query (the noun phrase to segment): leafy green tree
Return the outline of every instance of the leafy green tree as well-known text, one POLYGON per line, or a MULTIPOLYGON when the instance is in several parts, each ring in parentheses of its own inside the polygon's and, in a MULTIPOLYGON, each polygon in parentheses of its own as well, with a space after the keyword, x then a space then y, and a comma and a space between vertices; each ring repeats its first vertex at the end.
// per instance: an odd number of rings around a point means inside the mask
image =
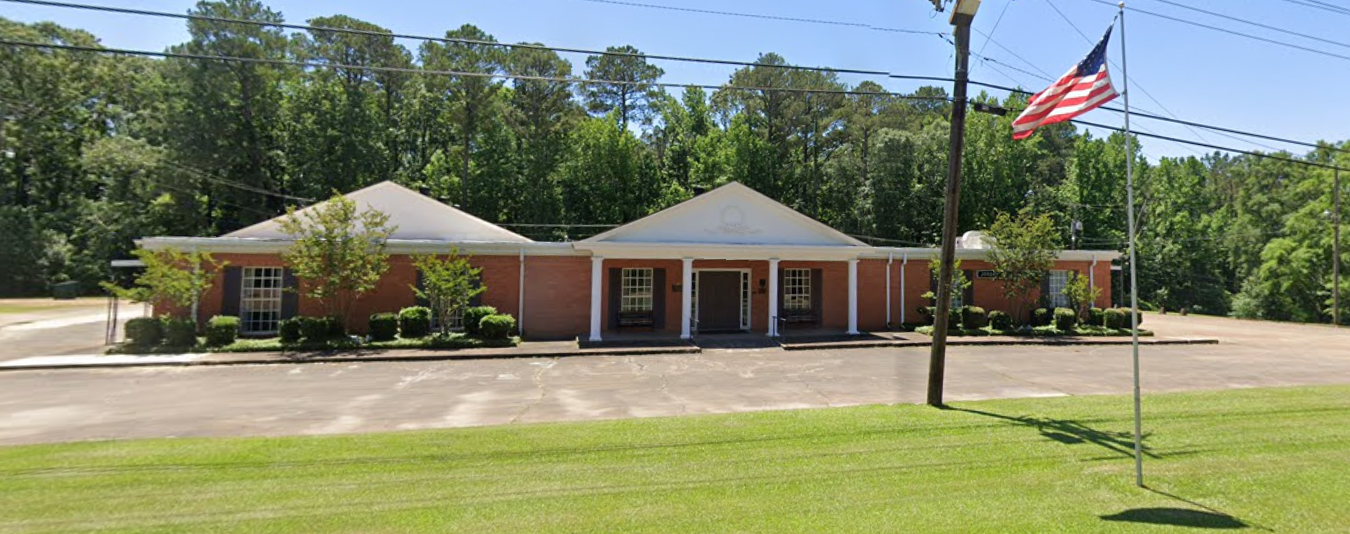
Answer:
POLYGON ((1061 291, 1070 303, 1070 308, 1076 312, 1080 320, 1085 320, 1088 316, 1089 309, 1093 306, 1102 291, 1100 287, 1091 286, 1089 277, 1072 272, 1065 286, 1061 291))
POLYGON ((294 241, 281 257, 301 282, 301 291, 306 297, 320 300, 328 316, 345 321, 349 319, 351 306, 361 295, 374 289, 388 268, 387 240, 395 228, 388 225, 389 216, 371 207, 358 212, 355 202, 338 193, 328 200, 304 210, 289 209, 285 218, 281 219, 281 229, 294 241))
POLYGON ((988 261, 996 272, 1001 284, 1000 288, 1006 300, 1014 306, 1013 318, 1020 321, 1026 319, 1026 306, 1030 302, 1029 295, 1039 287, 1051 268, 1060 248, 1060 243, 1052 220, 1047 216, 1024 213, 1014 216, 1000 212, 988 232, 994 243, 988 254, 988 261))
POLYGON ((452 248, 447 256, 429 255, 414 256, 413 263, 422 276, 422 288, 412 286, 416 294, 427 302, 437 320, 442 335, 448 334, 453 318, 464 310, 474 297, 486 291, 487 287, 479 283, 479 275, 483 269, 472 267, 468 257, 460 256, 457 249, 452 248))
MULTIPOLYGON (((228 262, 215 260, 210 253, 197 251, 185 252, 173 247, 158 250, 136 249, 135 256, 145 265, 136 279, 132 288, 125 288, 105 282, 102 287, 118 296, 139 303, 148 303, 158 306, 168 306, 172 315, 186 315, 200 299, 203 294, 209 290, 216 275, 228 262)), ((163 310, 156 310, 162 315, 166 315, 163 310)))
POLYGON ((468 23, 457 29, 445 33, 446 39, 457 40, 444 43, 429 41, 421 45, 421 62, 427 69, 472 73, 477 75, 434 76, 427 81, 428 96, 440 100, 439 109, 444 112, 436 117, 445 132, 440 138, 452 140, 454 148, 446 152, 446 156, 456 165, 454 197, 471 210, 483 211, 481 196, 490 195, 494 190, 490 187, 476 187, 474 183, 486 169, 499 162, 481 153, 494 141, 501 141, 495 136, 504 125, 501 114, 504 103, 502 81, 482 75, 501 74, 507 57, 501 46, 487 43, 495 43, 494 37, 468 23), (478 161, 482 155, 487 161, 478 161))
POLYGON ((639 50, 629 45, 606 47, 607 54, 589 56, 586 61, 585 78, 615 83, 590 83, 583 86, 587 110, 601 116, 610 116, 618 122, 620 128, 626 130, 630 122, 644 125, 649 124, 652 116, 652 105, 662 93, 659 86, 652 85, 664 74, 664 70, 649 63, 639 50))

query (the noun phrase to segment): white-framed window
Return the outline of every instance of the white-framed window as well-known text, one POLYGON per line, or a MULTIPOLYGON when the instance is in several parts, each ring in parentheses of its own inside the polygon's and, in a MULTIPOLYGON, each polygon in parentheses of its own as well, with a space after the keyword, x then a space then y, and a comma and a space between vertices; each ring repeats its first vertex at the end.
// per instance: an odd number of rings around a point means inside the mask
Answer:
POLYGON ((244 267, 242 271, 240 303, 240 320, 242 332, 252 334, 268 334, 277 332, 281 314, 281 306, 283 286, 283 269, 279 267, 244 267))
POLYGON ((653 308, 653 268, 623 268, 621 272, 621 312, 651 312, 653 308))
POLYGON ((1061 270, 1055 270, 1049 272, 1049 288, 1048 303, 1051 308, 1065 307, 1069 307, 1069 299, 1063 292, 1069 280, 1069 271, 1061 270))
POLYGON ((951 303, 950 305, 953 310, 964 306, 964 290, 960 286, 959 281, 954 280, 951 293, 951 303))
POLYGON ((784 269, 784 301, 783 306, 784 310, 811 310, 812 304, 811 269, 784 269))
POLYGON ((741 271, 741 316, 740 327, 744 330, 749 330, 751 317, 750 306, 750 272, 746 271, 741 271))

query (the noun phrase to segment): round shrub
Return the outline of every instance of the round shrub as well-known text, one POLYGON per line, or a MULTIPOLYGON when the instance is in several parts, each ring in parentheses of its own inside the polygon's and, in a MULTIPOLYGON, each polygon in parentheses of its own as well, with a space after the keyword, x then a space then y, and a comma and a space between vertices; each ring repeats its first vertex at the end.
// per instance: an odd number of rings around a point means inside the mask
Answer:
POLYGON ((324 318, 327 335, 326 339, 330 340, 343 338, 347 336, 347 333, 345 323, 342 319, 334 317, 328 317, 324 318))
POLYGON ((923 319, 924 324, 930 325, 934 325, 935 307, 931 306, 920 306, 916 310, 923 319))
POLYGON ((481 335, 480 326, 482 319, 497 314, 497 310, 493 307, 489 306, 479 306, 466 308, 462 315, 462 322, 465 333, 469 335, 481 335))
POLYGON ((995 310, 988 313, 989 324, 996 330, 1009 330, 1012 326, 1012 320, 1010 315, 1005 312, 999 310, 995 310))
POLYGON ((1074 310, 1067 308, 1056 308, 1054 311, 1054 325, 1057 330, 1066 331, 1072 331, 1077 323, 1077 314, 1074 310))
POLYGON ((278 335, 280 343, 298 343, 303 337, 302 326, 306 321, 306 317, 293 317, 279 321, 278 331, 278 335))
POLYGON ((1100 308, 1093 307, 1089 309, 1088 316, 1089 316, 1088 323, 1093 326, 1104 326, 1104 311, 1100 308))
POLYGON ((184 348, 193 346, 197 344, 196 334, 196 326, 193 320, 183 318, 166 317, 162 318, 163 336, 162 345, 169 347, 184 348))
POLYGON ((963 306, 955 308, 949 309, 949 315, 948 328, 957 328, 961 323, 963 306))
POLYGON ((324 317, 300 317, 300 331, 302 339, 307 342, 322 342, 331 338, 331 319, 324 317))
POLYGON ((369 332, 371 340, 376 341, 388 341, 392 340, 397 336, 398 330, 398 317, 395 313, 377 313, 370 316, 369 321, 369 332))
POLYGON ((419 307, 412 307, 404 308, 399 312, 398 319, 399 332, 402 338, 408 339, 425 337, 430 333, 431 317, 431 310, 426 307, 419 307))
POLYGON ((162 323, 159 319, 148 317, 132 318, 126 322, 125 329, 127 339, 133 345, 141 347, 152 347, 158 345, 162 340, 164 335, 162 323))
POLYGON ((1051 320, 1051 311, 1045 308, 1038 308, 1033 312, 1032 321, 1032 326, 1046 326, 1050 324, 1051 320))
POLYGON ((207 321, 205 336, 207 345, 212 346, 224 346, 233 343, 237 338, 239 332, 240 324, 238 317, 230 316, 216 316, 207 321))
MULTIPOLYGON (((1126 329, 1131 328, 1131 316, 1132 310, 1129 308, 1122 308, 1116 308, 1122 316, 1121 325, 1117 328, 1126 329)), ((1142 313, 1134 312, 1138 324, 1142 325, 1143 319, 1142 313)))
POLYGON ((977 306, 967 306, 962 308, 962 327, 968 329, 976 329, 983 328, 989 324, 989 319, 985 309, 977 306))
POLYGON ((516 324, 515 319, 509 315, 503 314, 493 314, 482 318, 480 322, 480 334, 486 339, 506 339, 515 332, 516 324))
POLYGON ((1125 315, 1122 309, 1118 308, 1108 308, 1103 311, 1103 325, 1109 328, 1118 329, 1127 328, 1125 321, 1125 315))

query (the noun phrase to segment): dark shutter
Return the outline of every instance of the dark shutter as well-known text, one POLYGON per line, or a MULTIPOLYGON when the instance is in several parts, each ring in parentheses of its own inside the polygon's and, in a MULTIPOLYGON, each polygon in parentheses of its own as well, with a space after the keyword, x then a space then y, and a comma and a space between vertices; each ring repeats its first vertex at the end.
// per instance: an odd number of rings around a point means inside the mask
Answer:
POLYGON ((668 290, 665 286, 665 269, 657 268, 653 270, 653 330, 661 330, 665 325, 666 311, 665 307, 666 297, 668 290))
POLYGON ((415 286, 417 291, 413 291, 415 306, 422 307, 429 307, 429 300, 423 297, 418 291, 425 291, 425 282, 423 273, 420 269, 416 269, 416 279, 415 286))
POLYGON ((822 323, 823 311, 822 303, 823 287, 823 278, 821 269, 811 269, 811 306, 815 320, 816 327, 822 323))
POLYGON ((293 272, 288 269, 284 269, 282 279, 283 288, 281 300, 281 319, 287 319, 295 317, 298 313, 298 307, 300 294, 297 280, 293 272))
POLYGON ((964 290, 962 303, 966 306, 975 306, 974 296, 975 270, 963 270, 964 276, 969 285, 964 290))
POLYGON ((220 314, 226 316, 233 316, 238 317, 240 313, 241 296, 242 288, 242 268, 235 266, 227 266, 224 270, 223 295, 220 314))
MULTIPOLYGON (((482 297, 486 292, 486 290, 473 295, 469 302, 469 306, 472 307, 482 306, 483 301, 482 297)), ((481 273, 472 280, 472 288, 475 290, 483 286, 481 279, 481 273)))
POLYGON ((620 268, 608 268, 609 278, 609 303, 608 323, 611 331, 617 331, 619 320, 619 314, 621 307, 622 276, 620 268))
POLYGON ((1050 273, 1048 270, 1044 275, 1042 280, 1041 287, 1040 307, 1048 308, 1051 306, 1052 298, 1050 294, 1050 273))
POLYGON ((938 292, 938 284, 937 277, 939 273, 933 272, 930 267, 929 277, 930 283, 930 290, 934 296, 930 304, 936 305, 938 292))

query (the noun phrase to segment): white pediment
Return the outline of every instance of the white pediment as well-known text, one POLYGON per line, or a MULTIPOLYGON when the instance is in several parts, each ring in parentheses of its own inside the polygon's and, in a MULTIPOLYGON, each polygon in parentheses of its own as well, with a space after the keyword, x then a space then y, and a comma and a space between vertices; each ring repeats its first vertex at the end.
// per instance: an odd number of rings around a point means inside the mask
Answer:
POLYGON ((734 245, 800 246, 868 246, 861 242, 808 217, 741 184, 733 182, 670 208, 585 240, 594 243, 696 243, 734 245))
MULTIPOLYGON (((357 212, 374 209, 389 215, 389 225, 397 227, 389 239, 493 243, 508 242, 523 243, 531 240, 390 181, 386 181, 345 195, 356 203, 357 212)), ((227 234, 223 237, 270 239, 287 239, 291 236, 282 231, 280 223, 282 216, 227 234)), ((297 212, 304 213, 315 209, 324 203, 319 203, 297 212)))

